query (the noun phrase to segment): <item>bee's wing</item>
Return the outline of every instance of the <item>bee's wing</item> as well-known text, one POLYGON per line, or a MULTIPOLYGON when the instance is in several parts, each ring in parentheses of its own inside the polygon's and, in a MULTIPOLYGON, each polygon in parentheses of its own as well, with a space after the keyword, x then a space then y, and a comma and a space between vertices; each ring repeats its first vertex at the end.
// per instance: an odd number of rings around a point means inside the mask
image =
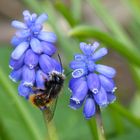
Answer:
POLYGON ((44 116, 48 123, 49 122, 52 120, 52 119, 54 115, 55 111, 58 98, 58 96, 54 99, 53 99, 51 103, 50 102, 50 106, 49 104, 46 109, 44 111, 44 116))

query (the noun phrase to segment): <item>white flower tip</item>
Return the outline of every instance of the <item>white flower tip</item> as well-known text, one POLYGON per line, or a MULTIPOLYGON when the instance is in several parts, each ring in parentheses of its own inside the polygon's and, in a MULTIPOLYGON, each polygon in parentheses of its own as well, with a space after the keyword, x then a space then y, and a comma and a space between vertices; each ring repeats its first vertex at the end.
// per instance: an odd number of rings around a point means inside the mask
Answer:
POLYGON ((77 78, 81 77, 84 73, 84 70, 82 69, 77 69, 73 71, 72 74, 73 78, 77 78))
POLYGON ((23 82, 23 84, 24 86, 33 87, 33 83, 31 82, 25 82, 27 81, 23 82))
POLYGON ((68 89, 72 94, 72 91, 69 87, 68 89))
POLYGON ((33 69, 34 67, 34 65, 30 64, 29 67, 29 69, 33 69))
POLYGON ((76 110, 78 109, 73 106, 69 105, 68 106, 74 110, 76 110))
POLYGON ((95 88, 91 91, 95 94, 96 94, 100 91, 96 88, 95 88))
POLYGON ((9 77, 13 82, 17 83, 16 79, 14 79, 13 76, 12 78, 10 74, 9 77))
POLYGON ((13 70, 14 68, 10 65, 9 64, 9 68, 13 70))
POLYGON ((76 98, 72 98, 70 99, 76 102, 76 104, 80 104, 80 100, 76 98))
POLYGON ((114 93, 117 89, 117 87, 114 87, 112 91, 114 93))
POLYGON ((116 100, 116 98, 115 98, 109 103, 114 103, 116 100))

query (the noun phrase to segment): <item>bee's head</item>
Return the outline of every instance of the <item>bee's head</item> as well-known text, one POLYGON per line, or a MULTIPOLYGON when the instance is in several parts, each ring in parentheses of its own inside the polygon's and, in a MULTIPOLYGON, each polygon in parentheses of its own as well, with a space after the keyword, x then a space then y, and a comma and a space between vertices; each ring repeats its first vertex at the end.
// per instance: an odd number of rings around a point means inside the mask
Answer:
POLYGON ((59 84, 63 84, 65 77, 63 74, 55 71, 53 71, 50 75, 50 80, 51 80, 56 83, 59 84))

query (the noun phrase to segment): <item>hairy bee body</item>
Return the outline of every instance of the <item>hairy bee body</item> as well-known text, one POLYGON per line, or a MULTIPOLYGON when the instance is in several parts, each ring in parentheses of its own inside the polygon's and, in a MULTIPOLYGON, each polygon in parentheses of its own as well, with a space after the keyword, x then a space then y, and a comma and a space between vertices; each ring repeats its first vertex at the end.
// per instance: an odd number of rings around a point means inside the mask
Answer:
POLYGON ((56 72, 52 72, 54 73, 51 73, 48 83, 46 80, 45 85, 46 90, 50 92, 50 98, 52 98, 52 99, 57 97, 61 90, 63 86, 64 80, 64 75, 60 73, 56 72))
POLYGON ((49 80, 45 79, 44 80, 45 89, 37 89, 35 90, 36 94, 32 94, 30 97, 30 101, 36 106, 42 110, 47 110, 46 113, 47 111, 48 120, 49 122, 52 118, 54 113, 53 113, 55 109, 56 102, 59 94, 63 86, 64 81, 65 77, 62 73, 59 73, 55 71, 53 71, 53 72, 49 74, 49 80))
POLYGON ((30 101, 36 106, 42 110, 46 109, 48 105, 49 107, 49 103, 50 104, 52 99, 49 98, 51 97, 48 97, 46 93, 40 92, 39 93, 31 95, 30 97, 30 101))

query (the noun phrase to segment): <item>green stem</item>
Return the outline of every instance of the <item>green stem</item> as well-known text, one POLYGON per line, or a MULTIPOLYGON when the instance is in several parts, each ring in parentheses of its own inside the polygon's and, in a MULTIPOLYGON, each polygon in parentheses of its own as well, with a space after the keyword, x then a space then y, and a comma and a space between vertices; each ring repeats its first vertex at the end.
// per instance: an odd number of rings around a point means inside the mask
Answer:
POLYGON ((96 114, 95 115, 97 127, 98 135, 98 139, 101 140, 106 140, 105 135, 105 134, 103 126, 101 114, 100 108, 96 103, 96 114))
POLYGON ((49 140, 59 140, 56 128, 53 122, 53 120, 49 121, 47 121, 47 116, 45 115, 47 115, 44 111, 43 114, 44 120, 47 130, 48 130, 49 140))
POLYGON ((0 83, 3 88, 8 95, 10 96, 9 98, 14 101, 16 109, 17 109, 20 115, 20 117, 21 117, 28 128, 28 129, 30 132, 34 140, 43 140, 43 138, 40 132, 40 131, 36 125, 36 121, 33 120, 33 115, 32 117, 26 108, 25 108, 20 99, 16 93, 16 92, 13 88, 13 87, 10 82, 9 80, 1 68, 0 69, 0 83))
POLYGON ((94 117, 91 118, 91 119, 87 121, 88 124, 92 135, 93 139, 98 140, 98 134, 96 125, 96 121, 94 117))
POLYGON ((99 30, 95 28, 88 26, 84 26, 84 25, 82 26, 78 26, 72 29, 69 33, 70 36, 80 37, 89 38, 94 38, 98 40, 103 42, 104 43, 108 46, 112 48, 122 55, 123 56, 128 60, 134 64, 138 65, 139 67, 140 65, 140 60, 139 62, 140 58, 139 51, 138 52, 137 48, 132 47, 123 43, 118 40, 117 40, 110 36, 106 33, 102 32, 99 30))
POLYGON ((99 107, 96 103, 96 112, 95 117, 94 117, 87 121, 92 135, 93 139, 98 140, 106 140, 104 130, 101 116, 101 112, 99 107))

